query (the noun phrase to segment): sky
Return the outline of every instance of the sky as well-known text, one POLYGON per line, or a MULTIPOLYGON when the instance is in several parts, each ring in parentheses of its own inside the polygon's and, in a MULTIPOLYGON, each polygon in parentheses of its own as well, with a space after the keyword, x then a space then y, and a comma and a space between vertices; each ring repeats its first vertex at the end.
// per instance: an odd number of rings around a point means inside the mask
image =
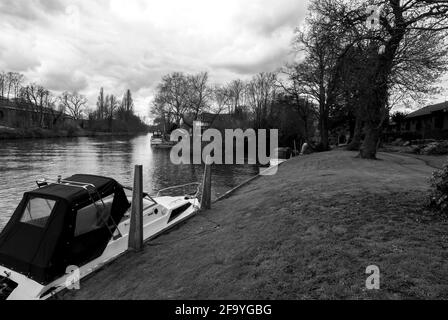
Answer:
POLYGON ((27 82, 36 82, 57 93, 76 90, 88 97, 90 107, 94 108, 99 89, 103 86, 106 93, 116 95, 121 98, 126 89, 132 90, 136 110, 139 115, 146 117, 157 85, 163 75, 176 71, 189 73, 208 72, 212 83, 223 83, 237 78, 246 79, 259 72, 273 71, 295 57, 291 45, 295 28, 301 24, 306 16, 308 1, 288 0, 62 0, 0 0, 0 70, 19 72, 25 74, 27 82))

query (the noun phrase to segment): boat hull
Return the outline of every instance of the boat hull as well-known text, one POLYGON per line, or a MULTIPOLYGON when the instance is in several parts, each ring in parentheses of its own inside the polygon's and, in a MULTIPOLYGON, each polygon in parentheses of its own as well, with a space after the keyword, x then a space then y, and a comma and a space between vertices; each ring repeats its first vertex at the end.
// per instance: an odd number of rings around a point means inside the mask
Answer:
MULTIPOLYGON (((111 239, 108 245, 101 256, 82 266, 68 266, 67 270, 67 274, 46 285, 41 284, 21 274, 0 265, 0 275, 5 276, 10 280, 17 284, 17 287, 11 292, 7 298, 9 300, 24 300, 47 299, 64 289, 77 288, 77 279, 82 279, 114 260, 124 253, 128 250, 128 243, 130 224, 129 211, 118 225, 121 236, 115 239, 111 239)), ((143 225, 143 237, 144 241, 148 241, 194 215, 199 209, 199 203, 197 199, 187 199, 184 197, 161 197, 153 199, 157 202, 155 204, 144 198, 143 225), (184 208, 183 212, 178 210, 184 208)))

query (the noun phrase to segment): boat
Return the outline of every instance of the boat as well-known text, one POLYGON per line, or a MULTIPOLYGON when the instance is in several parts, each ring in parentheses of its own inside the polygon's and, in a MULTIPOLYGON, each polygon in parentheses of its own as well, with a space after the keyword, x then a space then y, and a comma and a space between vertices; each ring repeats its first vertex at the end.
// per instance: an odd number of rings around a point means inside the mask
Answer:
POLYGON ((175 142, 170 141, 168 137, 159 132, 155 132, 151 137, 151 146, 155 148, 162 149, 168 149, 172 148, 175 144, 175 142))
MULTIPOLYGON (((78 174, 63 180, 59 178, 52 182, 46 179, 37 181, 38 188, 25 194, 11 218, 0 235, 0 300, 22 300, 47 299, 64 289, 70 289, 74 282, 74 274, 76 279, 82 279, 118 257, 127 251, 130 226, 130 210, 132 197, 125 193, 132 189, 123 187, 115 179, 99 176, 78 174)), ((143 239, 147 241, 192 216, 201 208, 198 199, 200 183, 186 185, 168 188, 160 191, 154 197, 144 193, 143 206, 143 239), (180 189, 195 188, 196 194, 184 193, 180 196, 163 195, 169 192, 173 193, 180 189)))
POLYGON ((156 146, 162 144, 164 142, 164 138, 162 133, 158 131, 156 132, 154 132, 151 137, 151 146, 156 146))

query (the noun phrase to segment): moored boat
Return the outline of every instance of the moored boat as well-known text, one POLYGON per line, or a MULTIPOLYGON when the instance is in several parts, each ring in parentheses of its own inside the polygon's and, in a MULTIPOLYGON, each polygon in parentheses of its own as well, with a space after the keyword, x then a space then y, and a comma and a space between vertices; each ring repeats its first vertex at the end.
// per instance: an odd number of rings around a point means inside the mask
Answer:
MULTIPOLYGON (((38 182, 39 188, 26 193, 6 226, 0 235, 0 300, 9 299, 47 299, 62 290, 73 285, 74 274, 79 280, 88 275, 127 251, 130 225, 130 205, 132 198, 126 195, 125 188, 113 179, 104 177, 88 175, 75 175, 69 178, 52 182, 45 180, 38 182)), ((194 215, 201 207, 197 198, 199 184, 196 183, 179 187, 196 186, 196 194, 177 196, 162 196, 163 190, 153 197, 145 193, 143 201, 143 239, 149 240, 177 224, 194 215)), ((168 188, 172 191, 180 187, 168 188)))
POLYGON ((159 132, 155 132, 151 137, 151 146, 155 148, 163 149, 167 149, 171 148, 176 144, 168 139, 170 138, 166 136, 168 135, 163 135, 163 134, 159 132))
POLYGON ((151 137, 151 146, 156 146, 162 144, 164 142, 164 138, 162 133, 160 132, 154 132, 151 137))

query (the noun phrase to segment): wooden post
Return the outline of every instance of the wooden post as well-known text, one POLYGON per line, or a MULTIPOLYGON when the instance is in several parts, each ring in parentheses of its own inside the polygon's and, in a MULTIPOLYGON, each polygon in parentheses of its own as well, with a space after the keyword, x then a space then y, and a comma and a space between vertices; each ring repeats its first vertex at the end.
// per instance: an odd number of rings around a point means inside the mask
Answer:
POLYGON ((143 165, 136 165, 134 175, 134 182, 132 202, 131 208, 130 227, 128 241, 128 249, 135 251, 141 251, 143 248, 143 165))
POLYGON ((208 156, 205 164, 202 188, 201 209, 206 210, 211 209, 211 165, 209 160, 208 156))

